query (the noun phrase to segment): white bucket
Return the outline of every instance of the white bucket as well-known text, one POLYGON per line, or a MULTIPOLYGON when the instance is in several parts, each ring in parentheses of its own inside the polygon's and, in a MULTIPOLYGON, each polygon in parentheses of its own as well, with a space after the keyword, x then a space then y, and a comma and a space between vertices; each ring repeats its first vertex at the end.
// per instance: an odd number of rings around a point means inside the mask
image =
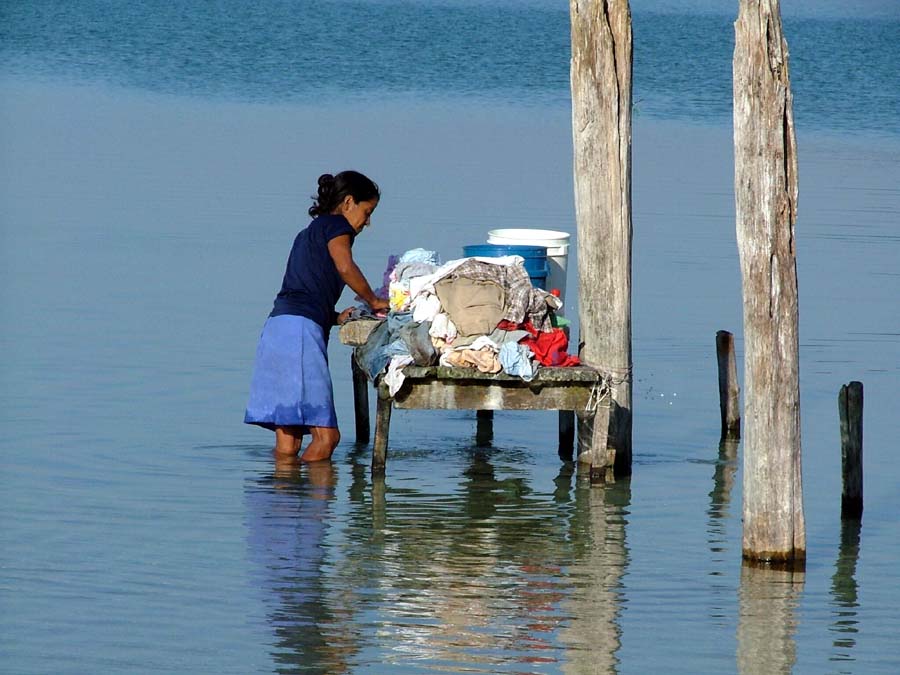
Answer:
POLYGON ((549 274, 547 280, 547 290, 555 289, 559 290, 561 298, 565 301, 567 260, 570 235, 564 232, 551 230, 537 229, 497 229, 489 231, 487 242, 488 244, 547 246, 547 256, 549 267, 549 274))

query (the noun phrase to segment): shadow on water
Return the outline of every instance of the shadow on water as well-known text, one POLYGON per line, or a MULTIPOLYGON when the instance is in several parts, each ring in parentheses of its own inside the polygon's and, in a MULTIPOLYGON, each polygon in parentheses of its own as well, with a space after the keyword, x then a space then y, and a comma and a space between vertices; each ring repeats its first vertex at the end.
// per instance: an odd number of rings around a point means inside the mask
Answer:
POLYGON ((796 647, 795 636, 798 622, 796 610, 805 582, 805 573, 746 565, 741 568, 740 586, 738 591, 739 615, 737 634, 737 669, 742 675, 753 674, 791 673, 796 661, 796 647))
POLYGON ((855 576, 860 547, 861 522, 857 520, 843 520, 841 524, 840 545, 834 573, 832 577, 831 593, 834 621, 830 629, 834 634, 831 661, 855 661, 851 651, 856 645, 856 638, 858 631, 858 590, 855 576))

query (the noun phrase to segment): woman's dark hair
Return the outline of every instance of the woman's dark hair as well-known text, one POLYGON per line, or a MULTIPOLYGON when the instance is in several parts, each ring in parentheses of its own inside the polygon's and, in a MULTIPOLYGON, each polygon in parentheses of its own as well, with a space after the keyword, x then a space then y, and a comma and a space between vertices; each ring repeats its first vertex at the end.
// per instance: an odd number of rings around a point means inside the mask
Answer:
POLYGON ((324 174, 318 178, 318 194, 312 197, 314 204, 309 208, 308 212, 311 217, 332 213, 344 200, 349 195, 357 202, 380 199, 380 192, 378 187, 371 179, 356 171, 349 170, 340 172, 336 175, 324 174))

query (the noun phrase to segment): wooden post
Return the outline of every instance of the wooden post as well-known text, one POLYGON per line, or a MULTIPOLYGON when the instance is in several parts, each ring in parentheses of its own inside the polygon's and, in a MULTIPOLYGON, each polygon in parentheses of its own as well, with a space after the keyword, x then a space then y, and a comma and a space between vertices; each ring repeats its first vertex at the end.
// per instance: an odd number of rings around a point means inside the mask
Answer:
MULTIPOLYGON (((632 260, 631 166, 632 114, 632 27, 629 0, 570 0, 572 56, 570 69, 573 123, 575 204, 578 242, 579 306, 582 346, 579 354, 587 364, 597 367, 610 375, 611 407, 606 425, 594 425, 591 436, 599 458, 611 457, 614 476, 631 474, 632 430, 631 266, 632 260)), ((606 466, 601 466, 591 473, 607 475, 606 466)))
POLYGON ((745 363, 743 553, 746 560, 789 564, 796 569, 805 559, 805 524, 802 504, 797 283, 794 228, 797 204, 797 154, 789 74, 787 44, 783 36, 779 0, 741 0, 735 28, 733 75, 736 223, 743 291, 745 363))
POLYGON ((367 443, 370 438, 369 403, 368 392, 369 383, 363 370, 357 364, 354 351, 351 355, 351 365, 354 399, 355 425, 357 443, 367 443))
POLYGON ((482 447, 491 445, 493 438, 493 428, 494 410, 476 410, 476 445, 482 447))
POLYGON ((598 435, 602 436, 602 431, 598 434, 598 430, 608 429, 610 425, 611 407, 600 406, 594 411, 576 411, 576 416, 578 420, 577 431, 577 469, 580 476, 586 474, 592 483, 615 483, 615 449, 602 442, 598 442, 598 435))
POLYGON ((558 415, 559 435, 558 455, 561 460, 565 462, 569 462, 573 461, 575 430, 575 412, 571 410, 560 410, 558 415))
POLYGON ((387 392, 387 385, 382 383, 377 387, 378 394, 376 408, 375 439, 374 437, 371 472, 373 476, 380 476, 385 474, 390 424, 393 402, 387 392))
POLYGON ((721 440, 734 440, 740 438, 740 389, 738 381, 733 334, 727 331, 721 330, 716 333, 716 344, 721 421, 721 440))
POLYGON ((857 381, 853 381, 841 387, 839 399, 842 469, 842 484, 841 517, 847 519, 861 519, 863 510, 863 384, 857 381))

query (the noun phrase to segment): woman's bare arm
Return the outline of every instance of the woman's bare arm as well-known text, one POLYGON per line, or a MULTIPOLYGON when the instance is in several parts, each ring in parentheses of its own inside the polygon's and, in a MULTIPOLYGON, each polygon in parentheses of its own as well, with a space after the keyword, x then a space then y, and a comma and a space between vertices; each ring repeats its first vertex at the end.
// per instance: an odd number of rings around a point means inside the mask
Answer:
POLYGON ((365 302, 374 310, 385 309, 389 306, 388 301, 377 297, 363 274, 353 259, 350 243, 350 235, 341 235, 332 239, 328 243, 328 250, 343 281, 365 302))

